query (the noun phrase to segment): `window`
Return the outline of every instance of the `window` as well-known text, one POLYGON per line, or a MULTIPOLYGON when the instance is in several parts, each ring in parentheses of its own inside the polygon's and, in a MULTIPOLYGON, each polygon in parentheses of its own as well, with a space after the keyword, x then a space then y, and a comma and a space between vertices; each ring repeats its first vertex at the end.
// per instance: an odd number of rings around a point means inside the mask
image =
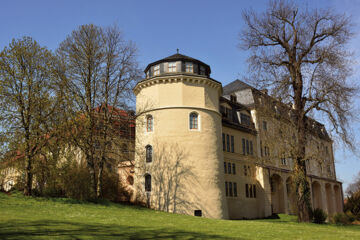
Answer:
POLYGON ((285 158, 285 154, 283 153, 281 157, 281 165, 287 165, 287 159, 285 158))
POLYGON ((151 176, 150 174, 146 174, 145 177, 145 191, 147 192, 151 192, 151 176))
POLYGON ((233 196, 232 182, 230 182, 228 183, 229 187, 229 196, 233 196))
POLYGON ((193 63, 189 62, 186 62, 185 65, 185 72, 193 73, 193 63))
POLYGON ((231 174, 231 163, 228 163, 228 173, 231 174))
POLYGON ((245 192, 246 198, 256 198, 256 185, 254 184, 245 184, 245 192))
POLYGON ((201 217, 202 215, 202 210, 194 210, 194 216, 196 216, 201 217))
POLYGON ((225 182, 226 197, 227 195, 228 197, 228 182, 225 182))
POLYGON ((246 153, 249 154, 250 154, 249 146, 249 142, 250 141, 246 140, 246 153))
POLYGON ((232 165, 232 172, 235 176, 236 172, 236 167, 234 162, 232 165))
POLYGON ((246 148, 245 144, 245 140, 243 137, 242 142, 242 147, 243 155, 247 154, 246 153, 246 149, 245 151, 246 148))
POLYGON ((228 163, 224 162, 224 172, 226 175, 227 171, 227 164, 228 163))
POLYGON ((169 62, 168 65, 168 72, 176 72, 176 62, 169 62))
POLYGON ((262 141, 260 141, 260 149, 261 157, 263 157, 263 150, 262 145, 262 141))
POLYGON ((154 76, 159 75, 160 75, 160 65, 156 65, 155 67, 154 65, 154 75, 153 73, 154 76))
POLYGON ((247 167, 248 166, 244 165, 244 176, 247 176, 247 167))
POLYGON ((237 183, 235 182, 234 181, 233 186, 234 197, 237 197, 237 183))
POLYGON ((148 145, 144 148, 146 148, 146 162, 152 162, 152 146, 150 145, 148 145))
POLYGON ((236 95, 230 95, 230 101, 233 102, 237 102, 237 99, 236 95))
POLYGON ((148 73, 151 71, 147 71, 146 73, 146 77, 149 78, 150 74, 148 73))
POLYGON ((267 128, 267 122, 265 121, 263 121, 263 130, 265 130, 266 132, 267 128))
POLYGON ((250 141, 250 154, 253 155, 253 143, 254 142, 250 141))
POLYGON ((146 126, 147 132, 152 132, 153 130, 153 117, 150 115, 148 115, 147 118, 147 122, 146 126))
POLYGON ((200 75, 205 75, 205 67, 204 66, 200 66, 200 75))
POLYGON ((224 152, 226 149, 225 138, 225 134, 223 132, 222 136, 223 150, 224 152))
POLYGON ((234 136, 231 136, 231 152, 234 153, 234 136))
POLYGON ((230 152, 230 138, 228 134, 226 134, 227 150, 227 152, 230 152))
POLYGON ((243 124, 247 126, 250 126, 251 124, 251 120, 250 116, 249 116, 245 114, 241 113, 240 116, 241 124, 243 124))
POLYGON ((190 129, 198 129, 198 114, 194 112, 192 113, 191 113, 189 118, 190 122, 190 129))

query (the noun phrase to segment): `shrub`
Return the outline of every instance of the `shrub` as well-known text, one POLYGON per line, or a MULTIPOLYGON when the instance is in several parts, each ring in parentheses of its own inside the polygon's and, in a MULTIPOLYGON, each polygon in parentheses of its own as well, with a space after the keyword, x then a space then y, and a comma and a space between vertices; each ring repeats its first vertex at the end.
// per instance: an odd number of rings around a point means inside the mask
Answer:
POLYGON ((351 194, 347 199, 347 201, 345 205, 344 206, 344 211, 349 212, 350 212, 354 215, 357 220, 360 220, 360 191, 359 191, 355 193, 351 193, 351 194))
POLYGON ((354 215, 350 212, 346 212, 348 213, 338 213, 333 216, 333 222, 338 225, 344 225, 351 224, 355 219, 354 215))
POLYGON ((320 208, 316 208, 316 210, 315 208, 312 214, 313 216, 313 222, 318 224, 322 224, 325 223, 326 217, 327 219, 327 214, 321 209, 320 208))

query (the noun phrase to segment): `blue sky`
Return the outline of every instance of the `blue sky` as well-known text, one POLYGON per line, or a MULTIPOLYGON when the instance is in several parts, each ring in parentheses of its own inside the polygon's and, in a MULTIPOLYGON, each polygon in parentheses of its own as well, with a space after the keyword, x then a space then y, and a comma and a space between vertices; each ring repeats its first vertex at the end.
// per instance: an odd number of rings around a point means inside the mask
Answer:
MULTIPOLYGON (((252 8, 262 12, 266 7, 267 1, 263 0, 241 1, 220 0, 216 1, 208 0, 184 0, 180 1, 170 0, 130 0, 116 1, 104 0, 100 1, 88 0, 65 0, 61 1, 49 0, 37 1, 13 0, 11 1, 2 1, 0 7, 0 50, 8 45, 12 39, 27 35, 32 37, 42 45, 54 50, 64 38, 80 25, 91 23, 102 26, 117 24, 123 32, 126 39, 134 41, 137 45, 139 52, 138 60, 143 68, 149 63, 176 53, 176 49, 180 48, 180 53, 196 58, 210 65, 212 69, 212 77, 225 85, 246 73, 247 69, 246 57, 248 53, 237 49, 239 32, 242 28, 243 24, 241 17, 242 10, 252 8)), ((338 179, 344 182, 344 191, 347 185, 360 170, 360 161, 356 156, 339 145, 335 143, 336 151, 335 156, 338 179)), ((298 2, 305 3, 308 7, 331 8, 340 13, 345 13, 352 16, 355 24, 360 22, 360 0, 304 0, 298 2)), ((360 26, 356 24, 353 30, 357 33, 350 45, 350 50, 355 52, 356 69, 359 68, 360 52, 360 26)), ((360 125, 357 120, 353 124, 355 136, 360 139, 360 125)), ((352 81, 359 81, 360 72, 356 71, 352 81)), ((360 106, 357 98, 355 106, 360 106)))

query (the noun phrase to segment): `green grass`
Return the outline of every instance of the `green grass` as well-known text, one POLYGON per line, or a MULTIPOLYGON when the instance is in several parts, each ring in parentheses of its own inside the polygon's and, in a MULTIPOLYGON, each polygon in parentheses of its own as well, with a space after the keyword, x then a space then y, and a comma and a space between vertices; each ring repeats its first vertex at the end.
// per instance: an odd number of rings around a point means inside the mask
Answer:
POLYGON ((271 220, 241 220, 236 221, 207 219, 203 218, 160 212, 139 207, 129 206, 105 202, 100 204, 81 202, 69 199, 50 199, 25 197, 18 193, 9 196, 0 192, 0 239, 262 239, 360 239, 360 226, 352 226, 319 225, 307 223, 297 223, 294 216, 281 215, 281 219, 271 220))

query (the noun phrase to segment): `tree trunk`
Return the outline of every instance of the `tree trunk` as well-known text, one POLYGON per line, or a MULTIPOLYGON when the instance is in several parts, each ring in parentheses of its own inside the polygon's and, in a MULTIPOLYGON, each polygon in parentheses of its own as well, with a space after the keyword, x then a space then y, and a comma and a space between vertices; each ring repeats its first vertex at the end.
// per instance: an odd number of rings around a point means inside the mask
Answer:
POLYGON ((96 188, 97 190, 96 177, 95 170, 93 160, 89 155, 87 158, 87 167, 90 174, 90 183, 91 187, 90 188, 90 198, 95 199, 96 197, 96 188))
POLYGON ((30 154, 26 154, 25 171, 25 180, 24 195, 29 196, 32 194, 32 183, 33 179, 32 168, 32 158, 28 155, 30 154))
POLYGON ((305 154, 306 142, 306 133, 305 118, 302 114, 298 120, 297 129, 298 136, 297 153, 297 158, 295 164, 294 172, 295 188, 297 198, 296 201, 298 212, 298 222, 310 222, 310 213, 311 209, 310 200, 310 189, 308 181, 306 175, 307 175, 306 170, 305 154))
POLYGON ((104 160, 102 160, 99 164, 98 174, 97 183, 97 189, 96 194, 97 198, 102 198, 103 182, 103 172, 104 160))

